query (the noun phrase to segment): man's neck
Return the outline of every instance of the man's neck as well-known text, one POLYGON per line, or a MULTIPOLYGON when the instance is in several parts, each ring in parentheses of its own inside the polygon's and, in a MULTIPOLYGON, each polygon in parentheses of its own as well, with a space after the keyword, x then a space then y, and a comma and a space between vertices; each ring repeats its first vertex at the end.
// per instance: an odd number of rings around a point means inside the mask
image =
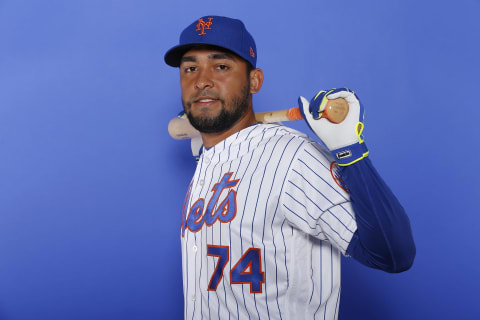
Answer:
POLYGON ((201 133, 203 144, 207 149, 214 146, 225 139, 234 134, 248 127, 257 122, 254 115, 253 111, 247 113, 244 117, 240 119, 233 125, 225 131, 218 133, 201 133))

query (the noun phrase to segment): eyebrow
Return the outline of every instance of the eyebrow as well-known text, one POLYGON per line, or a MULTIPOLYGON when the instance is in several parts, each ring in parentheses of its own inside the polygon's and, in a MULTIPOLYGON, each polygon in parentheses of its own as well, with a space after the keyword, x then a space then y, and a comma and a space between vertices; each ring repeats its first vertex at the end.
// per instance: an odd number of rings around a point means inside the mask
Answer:
POLYGON ((230 54, 223 52, 221 53, 214 53, 209 55, 208 58, 211 59, 226 59, 230 60, 235 61, 234 57, 230 54))
POLYGON ((180 63, 187 62, 196 62, 196 58, 193 56, 183 56, 180 61, 180 63))
MULTIPOLYGON (((208 59, 216 60, 227 59, 233 61, 235 61, 233 55, 226 53, 213 53, 209 55, 208 54, 208 59)), ((180 62, 196 62, 197 60, 195 56, 183 56, 180 62)))

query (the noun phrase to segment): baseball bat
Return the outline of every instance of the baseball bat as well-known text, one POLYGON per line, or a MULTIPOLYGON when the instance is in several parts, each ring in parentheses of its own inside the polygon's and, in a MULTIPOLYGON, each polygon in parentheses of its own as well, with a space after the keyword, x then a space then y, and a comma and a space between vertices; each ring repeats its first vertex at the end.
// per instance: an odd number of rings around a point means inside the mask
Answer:
MULTIPOLYGON (((270 123, 274 122, 302 120, 303 118, 299 107, 295 107, 287 109, 267 112, 255 113, 255 117, 258 122, 270 123)), ((168 125, 168 131, 171 137, 178 140, 189 139, 200 135, 200 132, 195 129, 190 123, 186 117, 182 118, 176 117, 171 120, 168 125)), ((348 102, 342 98, 328 100, 327 104, 320 118, 325 118, 334 123, 341 123, 346 117, 349 110, 348 102)))

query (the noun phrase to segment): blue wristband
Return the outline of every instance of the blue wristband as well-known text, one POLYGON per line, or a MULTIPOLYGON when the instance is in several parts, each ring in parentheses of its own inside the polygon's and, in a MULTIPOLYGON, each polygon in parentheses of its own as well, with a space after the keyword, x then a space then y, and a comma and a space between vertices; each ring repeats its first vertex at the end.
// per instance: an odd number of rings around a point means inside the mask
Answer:
POLYGON ((336 149, 330 151, 333 156, 337 162, 339 166, 347 166, 352 164, 368 156, 369 152, 364 142, 360 142, 341 148, 336 149))

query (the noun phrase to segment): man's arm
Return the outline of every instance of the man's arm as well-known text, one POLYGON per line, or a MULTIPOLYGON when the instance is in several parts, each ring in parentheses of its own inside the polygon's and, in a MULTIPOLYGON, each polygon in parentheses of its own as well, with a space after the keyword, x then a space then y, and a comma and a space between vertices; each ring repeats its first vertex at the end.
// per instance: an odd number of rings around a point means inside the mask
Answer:
POLYGON ((409 220, 402 206, 377 172, 369 159, 365 158, 353 164, 340 169, 343 182, 349 191, 352 204, 356 216, 357 230, 351 240, 346 253, 367 266, 383 270, 387 272, 396 273, 408 270, 412 265, 415 257, 416 251, 409 220))
POLYGON ((305 120, 309 126, 328 148, 340 167, 339 171, 345 186, 349 190, 351 202, 355 213, 357 228, 350 242, 346 253, 367 266, 390 272, 399 272, 409 269, 413 262, 416 251, 408 218, 403 208, 374 168, 368 157, 369 153, 364 141, 362 134, 364 126, 364 109, 354 91, 344 88, 321 91, 309 102, 303 97, 299 97, 299 105, 305 120), (338 124, 330 122, 321 116, 325 109, 328 99, 345 98, 349 105, 349 111, 345 120, 338 124))

